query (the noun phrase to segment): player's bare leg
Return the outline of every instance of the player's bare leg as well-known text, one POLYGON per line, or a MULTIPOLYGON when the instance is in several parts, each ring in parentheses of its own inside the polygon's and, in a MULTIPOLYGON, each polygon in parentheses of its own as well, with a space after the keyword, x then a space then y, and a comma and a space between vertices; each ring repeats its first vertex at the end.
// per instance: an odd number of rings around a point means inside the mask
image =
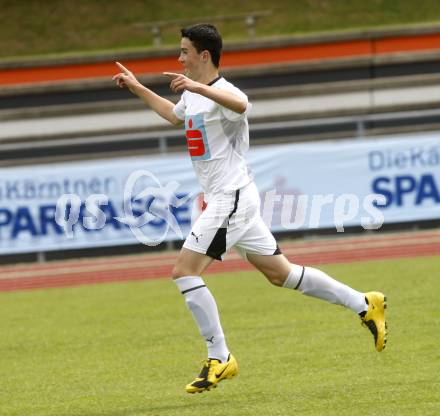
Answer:
POLYGON ((204 361, 202 369, 198 377, 186 386, 186 391, 190 393, 201 392, 215 388, 221 380, 231 378, 237 374, 238 368, 236 360, 229 352, 221 325, 216 303, 214 298, 202 279, 201 275, 213 260, 211 257, 182 247, 173 271, 173 278, 184 297, 187 305, 191 312, 206 343, 208 351, 208 359, 204 361))
POLYGON ((386 343, 386 325, 384 313, 386 306, 386 298, 382 293, 378 292, 361 293, 340 282, 337 281, 318 269, 291 264, 284 255, 267 255, 247 254, 247 260, 265 275, 268 280, 275 285, 297 290, 301 291, 305 295, 316 297, 332 303, 344 306, 352 310, 360 316, 363 324, 370 330, 374 337, 377 351, 382 351, 386 343))
POLYGON ((172 276, 174 280, 186 276, 200 276, 212 262, 213 258, 201 253, 190 250, 183 247, 180 251, 177 260, 173 269, 172 276))

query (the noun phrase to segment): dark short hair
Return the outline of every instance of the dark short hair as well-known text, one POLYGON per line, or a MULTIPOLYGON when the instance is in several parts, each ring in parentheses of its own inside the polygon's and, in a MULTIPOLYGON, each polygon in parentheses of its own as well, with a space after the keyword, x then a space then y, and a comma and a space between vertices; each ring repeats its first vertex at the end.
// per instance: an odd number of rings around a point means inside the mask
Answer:
POLYGON ((215 67, 219 67, 220 58, 222 47, 222 38, 216 27, 210 24, 198 24, 181 29, 181 36, 187 38, 191 41, 198 53, 200 53, 205 50, 209 50, 212 61, 215 67))

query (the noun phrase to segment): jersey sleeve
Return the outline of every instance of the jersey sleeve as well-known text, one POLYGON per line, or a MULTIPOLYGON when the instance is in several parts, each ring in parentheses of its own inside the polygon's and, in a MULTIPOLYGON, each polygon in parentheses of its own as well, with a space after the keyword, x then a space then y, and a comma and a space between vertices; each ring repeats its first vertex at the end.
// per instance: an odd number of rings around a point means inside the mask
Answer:
POLYGON ((241 98, 245 100, 247 104, 246 109, 244 113, 238 113, 231 110, 221 105, 221 110, 223 114, 228 120, 233 121, 237 121, 246 117, 250 111, 252 107, 251 103, 249 103, 247 95, 239 89, 233 85, 229 84, 230 85, 225 85, 220 88, 231 92, 237 95, 241 98))
POLYGON ((176 105, 174 106, 173 111, 177 118, 181 120, 185 120, 185 111, 186 107, 183 95, 182 95, 180 99, 176 105))

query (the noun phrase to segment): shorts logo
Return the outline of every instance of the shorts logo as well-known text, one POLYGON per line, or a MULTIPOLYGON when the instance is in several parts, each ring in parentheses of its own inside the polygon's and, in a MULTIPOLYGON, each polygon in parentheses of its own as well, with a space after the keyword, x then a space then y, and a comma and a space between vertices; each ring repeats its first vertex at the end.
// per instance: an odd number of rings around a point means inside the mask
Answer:
POLYGON ((206 160, 210 158, 210 152, 206 132, 204 125, 203 114, 198 114, 186 117, 185 122, 186 134, 188 150, 192 160, 206 160))
POLYGON ((195 237, 193 238, 195 238, 197 243, 199 242, 199 238, 203 235, 201 234, 197 235, 193 232, 191 232, 191 235, 195 237))

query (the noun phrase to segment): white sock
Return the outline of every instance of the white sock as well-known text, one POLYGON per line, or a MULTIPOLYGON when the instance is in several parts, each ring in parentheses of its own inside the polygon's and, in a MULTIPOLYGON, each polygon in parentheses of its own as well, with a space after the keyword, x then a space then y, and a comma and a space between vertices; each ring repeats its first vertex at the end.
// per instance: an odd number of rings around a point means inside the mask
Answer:
POLYGON ((208 358, 214 358, 226 362, 229 354, 224 335, 220 322, 217 306, 214 298, 201 277, 197 276, 186 276, 174 280, 182 294, 184 295, 187 306, 191 311, 201 334, 205 339, 208 350, 208 358))
POLYGON ((337 281, 332 278, 325 273, 317 269, 310 267, 305 267, 292 264, 292 269, 282 287, 300 290, 303 294, 319 298, 335 304, 342 305, 350 309, 359 314, 368 308, 366 303, 364 294, 353 289, 348 286, 337 281))

